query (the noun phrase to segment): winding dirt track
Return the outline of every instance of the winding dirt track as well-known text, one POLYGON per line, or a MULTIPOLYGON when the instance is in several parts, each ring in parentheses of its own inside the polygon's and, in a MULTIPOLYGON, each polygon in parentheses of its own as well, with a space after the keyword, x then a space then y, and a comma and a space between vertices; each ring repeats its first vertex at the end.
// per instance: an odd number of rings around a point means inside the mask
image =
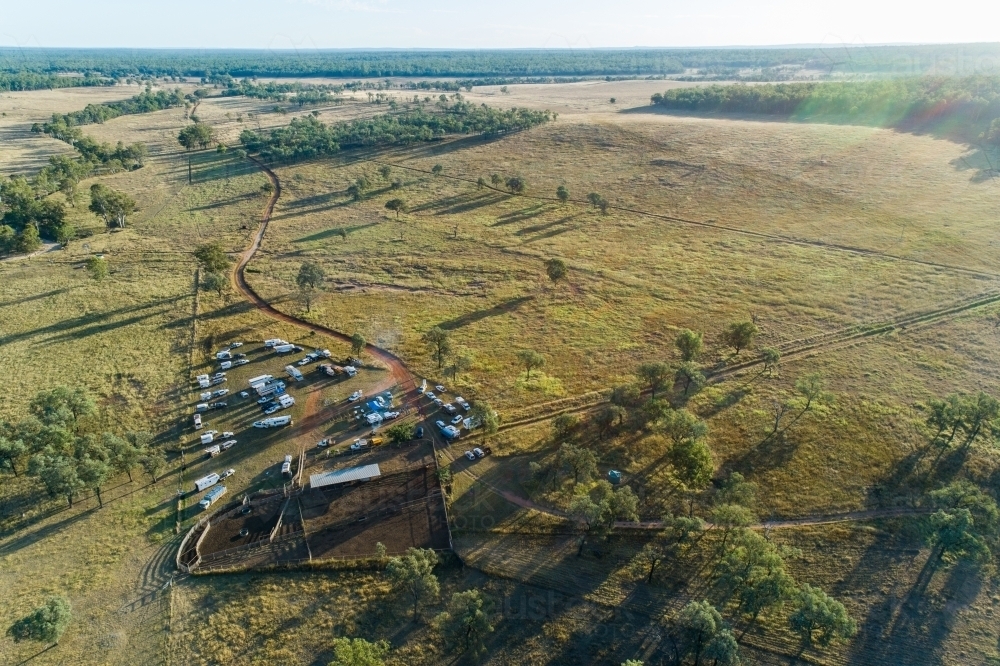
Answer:
MULTIPOLYGON (((872 328, 852 328, 790 343, 782 351, 784 356, 795 356, 814 353, 892 330, 928 323, 1000 301, 1000 296, 994 292, 974 297, 945 308, 906 316, 895 322, 872 328)), ((251 243, 242 254, 231 275, 232 285, 261 311, 273 318, 298 327, 348 342, 351 338, 343 333, 315 323, 305 321, 277 310, 253 290, 245 278, 245 269, 260 248, 275 206, 281 194, 281 184, 276 174, 259 160, 249 158, 270 180, 273 190, 264 209, 260 225, 251 243)), ((766 521, 753 526, 758 529, 781 528, 857 521, 923 513, 918 509, 876 509, 840 514, 813 516, 777 521, 766 521)), ((365 350, 389 369, 389 376, 380 382, 376 390, 398 385, 408 392, 416 388, 416 378, 396 355, 369 343, 365 350)), ((466 473, 512 504, 527 509, 565 518, 565 513, 537 504, 531 500, 493 486, 467 468, 466 473)), ((603 397, 596 400, 567 409, 503 425, 501 430, 518 427, 550 418, 559 413, 585 411, 607 401, 603 397)), ((298 428, 304 432, 317 426, 328 417, 327 410, 310 411, 298 428)), ((718 379, 762 363, 759 358, 712 373, 711 378, 718 379)), ((661 520, 635 523, 619 522, 616 526, 620 528, 646 530, 663 528, 661 520)), ((445 446, 440 450, 450 461, 455 458, 445 446)))

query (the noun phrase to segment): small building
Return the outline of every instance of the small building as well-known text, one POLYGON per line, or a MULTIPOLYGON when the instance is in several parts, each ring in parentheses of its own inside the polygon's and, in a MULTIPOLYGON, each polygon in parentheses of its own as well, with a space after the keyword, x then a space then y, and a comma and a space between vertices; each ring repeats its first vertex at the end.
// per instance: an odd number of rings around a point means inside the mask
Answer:
POLYGON ((378 464, 370 464, 364 466, 330 471, 319 474, 310 475, 310 487, 315 488, 337 485, 358 481, 367 481, 373 478, 381 475, 380 469, 378 464))

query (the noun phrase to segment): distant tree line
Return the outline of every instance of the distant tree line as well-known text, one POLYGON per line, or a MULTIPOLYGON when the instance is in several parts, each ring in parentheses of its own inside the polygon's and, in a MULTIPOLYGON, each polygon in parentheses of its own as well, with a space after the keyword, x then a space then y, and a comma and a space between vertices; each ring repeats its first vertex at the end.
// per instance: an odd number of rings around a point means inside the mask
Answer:
POLYGON ((186 98, 178 88, 171 92, 163 90, 153 92, 149 88, 140 94, 126 100, 96 104, 88 104, 83 110, 64 114, 53 114, 51 122, 41 127, 45 133, 52 134, 59 130, 62 126, 70 127, 89 124, 103 123, 118 116, 147 113, 185 105, 186 98))
MULTIPOLYGON (((786 119, 849 123, 916 131, 930 131, 972 142, 991 139, 990 131, 992 122, 1000 116, 1000 76, 976 76, 958 78, 942 77, 903 78, 858 82, 797 83, 753 86, 739 84, 675 89, 652 95, 651 103, 672 110, 696 112, 745 113, 778 116, 786 119)), ((1000 143, 1000 130, 994 134, 1000 143)))
POLYGON ((71 76, 23 71, 16 71, 12 72, 0 72, 0 91, 25 91, 77 87, 106 86, 112 82, 107 79, 89 72, 84 76, 71 76))
POLYGON ((440 112, 430 112, 420 109, 327 125, 310 116, 292 120, 289 126, 272 130, 266 134, 248 130, 241 132, 240 141, 249 152, 259 154, 267 159, 292 160, 309 158, 332 154, 342 149, 366 146, 400 145, 439 138, 449 134, 482 134, 491 136, 529 128, 549 121, 552 117, 551 112, 520 109, 501 110, 457 101, 440 112))

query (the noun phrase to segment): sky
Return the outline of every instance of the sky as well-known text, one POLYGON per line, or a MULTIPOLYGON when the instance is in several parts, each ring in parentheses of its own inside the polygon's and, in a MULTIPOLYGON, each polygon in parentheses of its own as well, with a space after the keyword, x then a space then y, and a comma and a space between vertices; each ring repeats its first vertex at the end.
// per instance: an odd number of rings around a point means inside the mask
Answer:
POLYGON ((1000 2, 979 0, 900 1, 870 0, 671 0, 503 0, 498 2, 427 0, 1 0, 0 5, 0 46, 246 48, 309 50, 335 48, 555 48, 731 46, 738 45, 937 43, 1000 41, 1000 2))

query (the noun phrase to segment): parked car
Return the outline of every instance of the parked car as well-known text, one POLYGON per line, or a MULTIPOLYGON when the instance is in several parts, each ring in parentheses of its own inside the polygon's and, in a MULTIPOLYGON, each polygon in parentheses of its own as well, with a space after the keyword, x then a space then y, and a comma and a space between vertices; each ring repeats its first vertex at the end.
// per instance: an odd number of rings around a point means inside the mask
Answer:
POLYGON ((225 441, 220 445, 222 450, 227 450, 231 448, 237 444, 237 440, 233 439, 228 439, 230 440, 225 441))
POLYGON ((457 415, 452 418, 451 423, 453 425, 457 425, 462 422, 463 418, 463 416, 461 415, 457 415))
POLYGON ((242 391, 239 395, 241 396, 240 397, 245 399, 250 397, 250 396, 249 392, 245 391, 242 391))
POLYGON ((238 342, 233 342, 229 344, 230 349, 234 349, 237 348, 242 347, 244 343, 242 342, 236 341, 238 342))
POLYGON ((461 406, 465 411, 469 411, 471 409, 471 405, 461 397, 459 396, 455 398, 454 402, 461 406))
POLYGON ((485 454, 481 448, 476 447, 473 450, 477 458, 481 458, 485 456, 485 454))
POLYGON ((476 460, 476 455, 471 451, 465 451, 464 456, 470 460, 476 460))
POLYGON ((220 479, 225 479, 235 474, 235 469, 231 468, 224 472, 220 475, 220 479))
POLYGON ((236 367, 248 364, 250 361, 245 358, 241 358, 243 359, 238 359, 232 362, 233 367, 236 367))
POLYGON ((224 389, 219 389, 211 393, 211 397, 215 398, 227 395, 229 393, 229 389, 223 388, 224 389))
POLYGON ((265 396, 255 401, 260 405, 264 405, 268 403, 272 402, 271 397, 269 396, 265 396))
POLYGON ((446 391, 446 388, 442 385, 436 385, 435 388, 439 393, 442 393, 446 391))
POLYGON ((445 422, 441 420, 439 420, 435 422, 435 424, 438 428, 443 430, 446 426, 445 422))
POLYGON ((444 403, 442 399, 440 398, 435 398, 433 401, 437 407, 443 407, 444 403))
POLYGON ((281 409, 281 406, 277 404, 272 404, 265 409, 264 412, 265 415, 269 415, 281 409))
POLYGON ((234 436, 234 433, 231 431, 226 431, 222 432, 221 437, 226 438, 230 438, 234 436))
POLYGON ((324 349, 322 350, 317 350, 315 353, 324 358, 330 358, 332 355, 329 349, 324 349))
POLYGON ((428 391, 426 393, 425 391, 425 396, 432 401, 436 399, 435 393, 428 391))
POLYGON ((224 372, 218 372, 212 375, 212 379, 222 378, 226 377, 226 373, 224 372))
POLYGON ((354 402, 360 399, 363 395, 363 391, 359 390, 357 390, 349 396, 349 401, 354 402))
POLYGON ((369 447, 370 445, 368 441, 363 439, 357 439, 351 444, 350 449, 355 451, 364 449, 369 447))
POLYGON ((400 416, 400 412, 396 411, 387 411, 382 414, 382 419, 389 420, 397 418, 400 416))
POLYGON ((245 353, 238 353, 233 355, 234 360, 235 359, 243 359, 247 358, 247 354, 245 353))
POLYGON ((317 445, 318 448, 325 448, 329 446, 331 442, 331 438, 324 438, 319 441, 317 445))
POLYGON ((415 430, 414 435, 416 439, 419 439, 424 437, 424 430, 422 426, 418 426, 415 430))
POLYGON ((455 414, 457 412, 457 408, 453 405, 451 403, 447 403, 443 405, 443 407, 447 412, 451 414, 455 414))
POLYGON ((209 406, 210 409, 219 409, 227 407, 227 402, 214 402, 216 403, 211 403, 209 406))
POLYGON ((213 393, 209 391, 208 391, 200 393, 200 398, 202 402, 206 401, 212 398, 213 397, 213 393))

